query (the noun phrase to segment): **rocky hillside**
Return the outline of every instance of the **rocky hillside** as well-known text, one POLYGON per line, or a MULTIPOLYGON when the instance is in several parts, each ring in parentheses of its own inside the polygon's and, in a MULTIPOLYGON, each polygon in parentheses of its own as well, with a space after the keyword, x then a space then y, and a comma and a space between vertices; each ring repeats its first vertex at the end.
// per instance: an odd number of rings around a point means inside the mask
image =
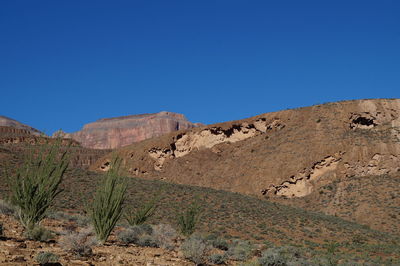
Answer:
MULTIPOLYGON (((127 116, 101 119, 92 123, 86 124, 81 131, 70 133, 65 133, 61 132, 61 135, 67 138, 71 138, 81 143, 83 147, 98 149, 111 149, 124 146, 150 138, 159 136, 178 130, 193 128, 199 125, 188 121, 184 115, 170 112, 158 112, 160 113, 127 116)), ((60 131, 55 134, 60 134, 60 131)))
MULTIPOLYGON (((282 199, 309 198, 334 182, 344 182, 356 177, 362 183, 363 177, 378 176, 389 176, 393 178, 393 182, 398 183, 400 168, 400 99, 376 99, 339 102, 264 114, 243 120, 218 124, 176 132, 161 137, 148 140, 119 149, 117 153, 124 158, 126 166, 132 176, 145 178, 162 179, 171 182, 209 187, 264 197, 282 199)), ((109 154, 98 161, 91 169, 102 171, 107 170, 110 160, 109 154)), ((342 186, 338 186, 340 195, 332 196, 332 200, 340 201, 345 193, 342 186)), ((352 204, 346 209, 361 207, 357 202, 361 198, 354 195, 356 204, 352 204)), ((358 212, 368 212, 369 208, 364 203, 358 212)), ((400 195, 399 186, 392 191, 395 198, 400 195)), ((400 214, 398 209, 390 209, 395 216, 400 214)), ((336 213, 333 202, 329 213, 336 213)), ((386 191, 378 191, 378 195, 383 195, 386 191)), ((379 215, 378 219, 383 220, 386 216, 379 215)), ((363 188, 363 192, 372 194, 363 188)))
POLYGON ((3 116, 0 115, 0 133, 8 133, 13 134, 11 133, 23 134, 42 135, 43 133, 36 129, 30 126, 21 123, 13 119, 3 116), (11 128, 15 129, 14 131, 9 129, 11 128))

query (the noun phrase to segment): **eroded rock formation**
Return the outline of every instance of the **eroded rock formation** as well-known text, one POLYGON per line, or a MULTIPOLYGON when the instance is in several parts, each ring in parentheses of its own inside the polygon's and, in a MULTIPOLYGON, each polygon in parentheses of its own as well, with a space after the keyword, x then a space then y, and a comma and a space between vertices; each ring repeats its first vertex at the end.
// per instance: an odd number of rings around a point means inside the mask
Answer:
MULTIPOLYGON (((256 117, 177 132, 131 145, 118 150, 118 154, 124 158, 124 163, 132 175, 138 177, 164 179, 171 182, 203 186, 262 196, 291 198, 304 197, 316 191, 321 187, 335 180, 363 176, 399 173, 400 143, 400 99, 378 99, 340 102, 263 114, 256 117)), ((105 164, 109 163, 111 156, 105 156, 91 168, 95 170, 106 170, 105 164)))
POLYGON ((0 115, 0 132, 1 134, 8 133, 13 134, 17 134, 21 135, 22 134, 43 135, 43 133, 36 129, 32 127, 19 122, 13 119, 3 116, 0 115))
POLYGON ((159 136, 174 131, 192 128, 200 125, 188 121, 184 115, 170 112, 162 112, 158 113, 152 114, 135 115, 119 117, 102 119, 92 123, 86 124, 81 131, 73 133, 56 132, 55 134, 59 136, 60 135, 67 138, 71 138, 81 143, 83 147, 99 149, 112 149, 124 146, 150 138, 159 136))

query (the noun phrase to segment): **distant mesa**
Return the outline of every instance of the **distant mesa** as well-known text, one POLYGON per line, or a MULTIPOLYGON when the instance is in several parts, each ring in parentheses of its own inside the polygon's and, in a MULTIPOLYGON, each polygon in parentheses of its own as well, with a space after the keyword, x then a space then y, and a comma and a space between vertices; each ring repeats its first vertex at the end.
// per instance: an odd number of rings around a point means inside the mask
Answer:
POLYGON ((134 115, 125 116, 110 118, 104 118, 94 122, 87 124, 79 131, 72 133, 67 133, 60 131, 53 134, 53 136, 60 136, 66 138, 71 138, 81 143, 82 146, 87 148, 102 149, 112 149, 121 147, 147 139, 160 136, 174 131, 193 128, 203 125, 198 123, 193 123, 187 120, 185 115, 176 113, 163 111, 158 113, 134 115))
POLYGON ((26 134, 37 135, 35 136, 45 135, 42 132, 28 125, 19 122, 15 120, 5 116, 0 116, 0 131, 5 133, 26 134))

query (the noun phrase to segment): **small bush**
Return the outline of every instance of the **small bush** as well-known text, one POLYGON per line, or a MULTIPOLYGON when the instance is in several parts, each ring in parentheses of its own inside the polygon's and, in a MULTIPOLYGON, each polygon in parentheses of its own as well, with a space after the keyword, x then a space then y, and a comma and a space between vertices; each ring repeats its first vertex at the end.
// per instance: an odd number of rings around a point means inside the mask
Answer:
POLYGON ((175 241, 177 237, 177 233, 175 229, 171 226, 167 224, 160 224, 153 227, 153 233, 154 239, 159 247, 169 250, 170 250, 174 249, 175 245, 175 241))
POLYGON ((10 204, 7 202, 3 200, 0 200, 0 214, 9 215, 10 215, 10 216, 15 214, 15 207, 14 207, 10 204))
POLYGON ((25 236, 30 240, 45 242, 49 241, 53 236, 52 232, 40 226, 36 226, 31 230, 29 230, 25 232, 25 236))
POLYGON ((261 266, 271 266, 300 265, 310 265, 311 263, 307 261, 307 259, 302 257, 299 250, 294 247, 285 246, 281 247, 273 247, 268 249, 262 253, 262 257, 258 261, 261 266))
POLYGON ((213 254, 208 257, 210 258, 208 258, 211 263, 219 265, 224 264, 225 264, 226 260, 226 255, 224 254, 213 254))
POLYGON ((209 248, 205 240, 202 239, 196 236, 191 236, 190 238, 186 239, 183 243, 181 247, 181 249, 185 258, 197 264, 202 264, 206 262, 206 253, 208 252, 209 248))
POLYGON ((189 206, 187 210, 178 217, 178 225, 179 223, 181 233, 185 236, 189 236, 193 234, 195 230, 200 216, 201 210, 199 205, 195 202, 189 206))
POLYGON ((130 211, 126 214, 124 216, 130 226, 139 225, 143 224, 152 216, 153 216, 157 207, 156 203, 158 199, 155 199, 145 204, 136 210, 132 210, 130 211))
POLYGON ((153 235, 153 230, 151 226, 149 225, 143 224, 141 225, 133 226, 119 233, 117 237, 122 242, 126 244, 135 244, 139 246, 148 247, 157 247, 158 245, 153 235))
POLYGON ((253 252, 254 247, 253 246, 250 242, 246 241, 238 240, 234 240, 231 245, 230 245, 228 250, 227 253, 232 260, 243 261, 244 261, 250 258, 253 252))
POLYGON ((221 250, 227 251, 229 247, 229 245, 227 241, 223 239, 219 238, 216 239, 211 241, 211 242, 213 246, 214 247, 221 250))
POLYGON ((142 235, 140 235, 136 243, 135 244, 139 245, 137 246, 146 247, 158 247, 158 245, 153 236, 152 235, 144 234, 142 235))
POLYGON ((92 232, 91 229, 87 229, 81 232, 71 232, 64 236, 60 239, 60 244, 63 248, 66 251, 71 253, 75 256, 79 258, 86 258, 91 256, 92 254, 92 248, 96 243, 95 237, 94 237, 92 232))
POLYGON ((49 252, 40 252, 35 258, 37 262, 41 265, 44 265, 53 263, 57 263, 59 259, 59 256, 53 253, 49 252))
POLYGON ((127 186, 126 179, 119 176, 120 171, 121 159, 115 158, 111 164, 110 170, 107 173, 105 179, 98 187, 92 203, 89 208, 90 215, 97 238, 101 244, 105 243, 122 214, 122 208, 125 198, 125 194, 127 186))
POLYGON ((143 232, 140 228, 139 226, 134 226, 132 227, 131 227, 118 233, 117 237, 119 240, 120 241, 126 244, 138 243, 137 242, 141 234, 143 234, 143 232))

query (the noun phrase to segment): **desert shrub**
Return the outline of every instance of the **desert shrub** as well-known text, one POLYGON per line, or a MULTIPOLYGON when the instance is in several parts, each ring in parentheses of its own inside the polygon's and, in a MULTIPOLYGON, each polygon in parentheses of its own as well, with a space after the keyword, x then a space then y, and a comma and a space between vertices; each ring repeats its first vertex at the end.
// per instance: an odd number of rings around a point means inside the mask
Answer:
POLYGON ((248 259, 249 259, 253 252, 254 248, 254 247, 250 242, 246 241, 238 240, 234 240, 229 247, 227 253, 230 258, 234 260, 240 261, 244 261, 248 259))
POLYGON ((158 245, 153 235, 153 230, 150 225, 142 224, 143 225, 138 225, 130 227, 127 229, 120 232, 117 237, 122 242, 126 244, 135 244, 139 246, 155 247, 159 246, 158 245))
POLYGON ((159 247, 170 250, 174 249, 175 245, 175 241, 177 237, 177 233, 175 229, 170 225, 166 224, 160 224, 153 227, 153 233, 154 239, 159 247))
MULTIPOLYGON (((284 246, 282 247, 273 247, 269 248, 263 252, 261 257, 258 261, 261 266, 275 266, 298 265, 314 265, 306 259, 297 247, 284 246)), ((320 264, 323 265, 325 264, 320 264)))
POLYGON ((200 216, 201 210, 200 206, 195 202, 193 202, 188 208, 185 212, 178 216, 178 224, 180 228, 181 233, 185 236, 189 236, 193 234, 195 230, 200 216))
POLYGON ((51 264, 53 263, 57 263, 59 259, 59 256, 53 253, 49 252, 41 252, 37 254, 35 258, 37 262, 41 265, 51 264))
POLYGON ((92 247, 96 244, 96 240, 93 234, 91 229, 86 229, 80 232, 70 232, 63 236, 60 240, 60 244, 64 250, 70 253, 79 258, 91 257, 92 253, 92 247))
POLYGON ((226 260, 226 255, 224 254, 213 254, 209 256, 208 259, 211 263, 219 265, 224 264, 225 264, 226 260))
POLYGON ((90 204, 89 211, 92 223, 98 240, 103 244, 108 238, 122 214, 122 206, 125 198, 125 194, 127 186, 126 179, 119 176, 120 171, 121 159, 116 158, 112 161, 110 169, 107 173, 104 180, 100 184, 98 187, 92 203, 90 204))
POLYGON ((29 239, 31 240, 45 242, 49 241, 54 236, 52 232, 43 227, 39 226, 37 226, 32 229, 28 231, 26 231, 24 235, 29 239))
POLYGON ((125 218, 130 226, 139 225, 143 224, 152 216, 153 216, 157 207, 156 202, 157 204, 157 198, 156 198, 151 201, 146 203, 142 206, 140 207, 136 210, 131 210, 124 215, 125 218))
POLYGON ((140 236, 141 235, 145 234, 144 230, 140 227, 142 226, 132 226, 127 229, 123 230, 124 231, 119 232, 117 236, 120 241, 126 244, 137 243, 140 236))
POLYGON ((156 241, 152 235, 144 234, 142 235, 140 235, 136 243, 135 244, 139 245, 137 246, 146 247, 158 247, 158 245, 156 241))
POLYGON ((12 204, 17 207, 18 216, 21 223, 28 231, 35 228, 45 216, 54 199, 61 191, 58 187, 68 166, 68 160, 66 151, 60 155, 60 148, 61 140, 60 140, 51 145, 49 151, 45 151, 44 148, 36 156, 32 153, 25 161, 23 165, 19 168, 14 176, 8 175, 8 183, 11 193, 10 199, 12 204))
POLYGON ((218 249, 226 251, 227 249, 228 251, 229 246, 228 242, 225 240, 221 238, 218 238, 211 241, 212 246, 218 249))
POLYGON ((0 200, 0 214, 9 215, 13 215, 15 212, 15 207, 14 207, 10 204, 7 202, 3 200, 0 200))
POLYGON ((208 252, 209 248, 205 240, 197 236, 193 235, 192 236, 185 240, 182 245, 181 248, 183 254, 185 258, 197 264, 204 264, 206 261, 206 253, 208 252))

